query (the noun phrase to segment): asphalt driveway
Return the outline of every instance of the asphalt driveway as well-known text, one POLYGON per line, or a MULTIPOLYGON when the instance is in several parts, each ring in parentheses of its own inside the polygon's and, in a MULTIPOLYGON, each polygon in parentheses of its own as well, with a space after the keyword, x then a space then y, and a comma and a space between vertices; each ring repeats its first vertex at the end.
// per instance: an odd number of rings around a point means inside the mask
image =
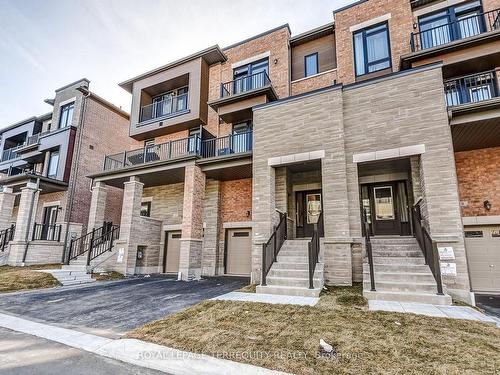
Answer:
POLYGON ((0 295, 0 312, 25 318, 31 320, 53 324, 64 327, 113 338, 119 337, 128 331, 149 322, 180 311, 202 301, 240 288, 249 284, 249 278, 237 277, 217 277, 188 282, 178 281, 172 278, 158 275, 147 278, 142 277, 110 282, 98 282, 88 286, 70 287, 64 287, 0 295))
POLYGON ((500 295, 485 295, 475 294, 476 305, 480 308, 489 314, 495 317, 500 319, 500 295))

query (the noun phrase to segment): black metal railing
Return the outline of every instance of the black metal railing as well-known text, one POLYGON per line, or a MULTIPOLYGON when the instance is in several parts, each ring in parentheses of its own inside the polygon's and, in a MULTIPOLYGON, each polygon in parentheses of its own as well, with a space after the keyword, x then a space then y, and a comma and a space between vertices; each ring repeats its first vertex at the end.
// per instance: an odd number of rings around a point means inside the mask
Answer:
POLYGON ((188 93, 187 93, 176 96, 172 96, 160 101, 141 107, 140 116, 140 122, 146 121, 167 116, 173 116, 188 111, 188 93))
POLYGON ((412 207, 412 216, 414 231, 414 235, 424 255, 425 263, 429 266, 437 284, 437 295, 443 295, 443 289, 441 275, 439 255, 436 242, 431 237, 423 222, 419 202, 412 207))
POLYGON ((271 235, 269 239, 266 243, 262 245, 262 273, 261 286, 267 286, 266 279, 267 275, 274 262, 276 262, 277 256, 283 244, 287 238, 287 214, 279 212, 280 218, 278 225, 274 227, 273 233, 271 235))
POLYGON ((243 93, 268 86, 272 83, 266 71, 262 71, 248 76, 243 77, 221 84, 221 98, 223 98, 243 93))
POLYGON ((15 232, 15 225, 13 224, 8 228, 0 231, 0 251, 4 251, 9 242, 13 240, 15 232))
POLYGON ((248 152, 252 150, 253 134, 252 130, 248 132, 233 134, 227 136, 209 139, 202 141, 201 154, 203 158, 215 157, 220 156, 248 152))
POLYGON ((42 224, 34 223, 32 238, 33 241, 39 240, 60 242, 62 224, 42 224))
POLYGON ((138 165, 158 161, 162 161, 194 155, 200 155, 201 139, 199 135, 189 137, 156 145, 148 145, 142 148, 134 150, 122 152, 118 154, 110 155, 106 156, 104 162, 104 171, 108 171, 126 167, 138 165))
POLYGON ((104 222, 102 226, 98 228, 94 228, 91 232, 85 234, 78 238, 70 240, 68 255, 66 259, 67 265, 72 260, 77 258, 87 252, 87 265, 89 265, 91 261, 103 253, 112 249, 115 241, 119 236, 119 226, 115 225, 111 222, 104 222))
POLYGON ((368 218, 368 214, 365 208, 362 214, 364 227, 365 237, 365 245, 366 253, 368 260, 369 267, 370 273, 370 281, 371 291, 376 291, 374 271, 373 251, 372 250, 371 235, 372 237, 370 225, 368 218))
POLYGON ((495 71, 482 72, 482 73, 449 79, 444 82, 445 95, 447 104, 450 107, 468 103, 473 103, 487 100, 498 97, 498 86, 495 71))
POLYGON ((11 160, 18 158, 19 156, 16 151, 18 149, 23 145, 19 145, 5 150, 2 153, 2 157, 1 162, 11 160))
POLYGON ((318 218, 318 220, 313 226, 313 234, 311 240, 308 244, 308 249, 309 271, 309 289, 314 289, 314 274, 316 266, 319 261, 320 243, 320 238, 323 234, 323 226, 322 222, 323 212, 321 212, 318 218))
POLYGON ((422 30, 422 25, 419 32, 411 33, 410 41, 412 52, 415 52, 447 44, 454 41, 478 35, 487 32, 500 29, 500 9, 496 9, 488 12, 481 13, 458 19, 454 21, 428 29, 422 30))

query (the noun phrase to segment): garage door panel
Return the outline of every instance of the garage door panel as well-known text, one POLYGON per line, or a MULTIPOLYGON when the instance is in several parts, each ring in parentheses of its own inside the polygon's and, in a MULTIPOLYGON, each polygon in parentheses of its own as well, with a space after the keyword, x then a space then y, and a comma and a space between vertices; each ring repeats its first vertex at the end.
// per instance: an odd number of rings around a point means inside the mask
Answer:
POLYGON ((465 227, 466 236, 465 240, 467 252, 469 271, 473 291, 494 292, 500 292, 500 237, 495 237, 499 226, 484 226, 480 227, 465 227))
POLYGON ((226 273, 236 275, 249 275, 251 272, 251 229, 229 229, 227 233, 227 256, 226 273))

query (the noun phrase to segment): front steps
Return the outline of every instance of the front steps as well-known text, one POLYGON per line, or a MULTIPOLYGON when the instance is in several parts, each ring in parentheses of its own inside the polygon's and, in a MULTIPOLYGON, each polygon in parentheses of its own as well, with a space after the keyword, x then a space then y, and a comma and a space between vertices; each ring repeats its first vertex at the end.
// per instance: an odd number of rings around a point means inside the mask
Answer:
POLYGON ((449 295, 438 295, 436 282, 430 268, 425 263, 424 257, 416 239, 411 237, 402 237, 398 238, 371 238, 376 291, 371 291, 369 260, 365 258, 363 266, 363 295, 370 300, 375 300, 424 303, 438 305, 451 305, 452 300, 449 295))
POLYGON ((49 273, 53 276, 64 286, 86 284, 95 282, 96 280, 91 277, 91 274, 87 273, 86 265, 64 265, 61 269, 55 270, 45 270, 43 271, 49 273))
POLYGON ((310 240, 306 240, 286 240, 281 249, 278 255, 277 260, 272 266, 267 276, 266 280, 267 286, 257 285, 256 292, 262 294, 270 294, 295 296, 318 297, 324 285, 323 267, 323 263, 317 263, 313 281, 314 285, 314 289, 309 289, 309 275, 308 244, 310 240))

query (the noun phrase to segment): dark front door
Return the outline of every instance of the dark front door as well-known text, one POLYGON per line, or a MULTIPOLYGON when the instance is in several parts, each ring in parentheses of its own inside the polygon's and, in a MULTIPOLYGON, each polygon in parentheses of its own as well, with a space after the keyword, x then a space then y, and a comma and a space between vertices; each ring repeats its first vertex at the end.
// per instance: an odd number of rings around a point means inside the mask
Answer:
POLYGON ((48 240, 46 239, 52 240, 54 236, 55 224, 57 220, 58 206, 49 206, 44 208, 43 223, 41 237, 42 240, 48 240))
POLYGON ((318 220, 323 220, 320 216, 322 209, 322 194, 321 190, 298 192, 296 194, 297 225, 297 238, 312 237, 314 228, 314 224, 318 224, 318 220))
POLYGON ((363 185, 361 190, 362 200, 361 204, 363 209, 367 214, 373 235, 411 235, 410 229, 406 181, 391 182, 367 185, 363 185))

